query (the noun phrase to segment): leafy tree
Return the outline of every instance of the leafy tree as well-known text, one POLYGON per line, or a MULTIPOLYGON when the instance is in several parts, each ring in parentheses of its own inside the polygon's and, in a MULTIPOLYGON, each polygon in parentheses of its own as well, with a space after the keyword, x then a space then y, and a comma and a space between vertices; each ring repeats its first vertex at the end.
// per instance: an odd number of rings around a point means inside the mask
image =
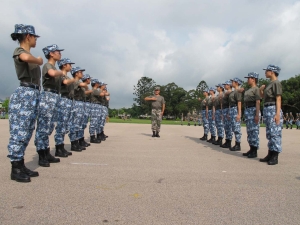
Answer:
POLYGON ((8 112, 9 101, 8 97, 2 104, 2 107, 5 108, 5 111, 8 112))
POLYGON ((288 112, 298 113, 300 110, 300 74, 293 77, 292 77, 287 80, 285 80, 281 81, 283 91, 282 98, 282 107, 283 111, 288 112))

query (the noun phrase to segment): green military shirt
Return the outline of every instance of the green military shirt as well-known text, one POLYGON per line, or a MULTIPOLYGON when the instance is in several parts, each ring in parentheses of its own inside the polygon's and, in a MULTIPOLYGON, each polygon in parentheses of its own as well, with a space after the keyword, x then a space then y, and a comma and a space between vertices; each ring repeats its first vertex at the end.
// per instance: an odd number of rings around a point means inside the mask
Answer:
POLYGON ((85 95, 84 91, 85 92, 83 88, 78 85, 81 83, 78 79, 78 81, 75 81, 74 84, 74 99, 78 101, 84 101, 85 99, 85 95))
POLYGON ((244 98, 244 102, 247 106, 247 104, 251 104, 256 103, 256 101, 261 99, 260 95, 260 91, 258 87, 256 86, 251 88, 246 91, 245 90, 244 98))
POLYGON ((228 97, 229 103, 229 105, 237 105, 238 102, 241 102, 242 98, 242 94, 236 90, 232 91, 229 95, 229 99, 228 97))
POLYGON ((209 97, 207 97, 203 100, 202 100, 201 104, 202 110, 206 110, 207 102, 208 104, 209 97))
POLYGON ((101 103, 100 102, 100 91, 97 89, 93 89, 92 93, 91 94, 91 98, 90 98, 92 103, 97 104, 101 103))
POLYGON ((224 95, 223 91, 222 93, 219 93, 218 96, 215 97, 215 105, 216 109, 220 109, 221 107, 222 99, 224 95))
POLYGON ((207 105, 209 110, 212 110, 213 106, 215 106, 215 97, 210 97, 208 100, 207 105))
POLYGON ((47 88, 51 89, 56 90, 58 91, 61 83, 61 78, 59 77, 53 77, 48 74, 48 71, 51 69, 56 70, 56 67, 53 65, 47 62, 43 67, 42 69, 43 87, 43 88, 47 88))
POLYGON ((275 81, 271 81, 267 87, 265 88, 264 93, 264 99, 265 103, 268 102, 276 102, 276 96, 280 95, 281 97, 282 93, 282 86, 279 80, 273 80, 275 81))
POLYGON ((154 98, 153 97, 157 99, 154 101, 152 101, 152 109, 156 109, 157 110, 162 109, 162 105, 166 103, 165 102, 164 97, 163 97, 159 95, 160 96, 153 95, 155 96, 150 96, 150 98, 154 98))
POLYGON ((229 106, 229 97, 230 93, 232 92, 228 93, 230 92, 226 92, 223 96, 222 101, 222 108, 228 108, 229 106))

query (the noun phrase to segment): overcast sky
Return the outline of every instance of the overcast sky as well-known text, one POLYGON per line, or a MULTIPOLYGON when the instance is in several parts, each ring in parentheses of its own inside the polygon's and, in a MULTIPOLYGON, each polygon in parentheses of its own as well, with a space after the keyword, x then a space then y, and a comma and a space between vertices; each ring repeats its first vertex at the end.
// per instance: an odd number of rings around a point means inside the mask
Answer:
POLYGON ((55 44, 64 49, 61 56, 69 58, 93 77, 106 82, 111 95, 111 108, 130 107, 133 103, 133 87, 142 76, 152 77, 158 84, 164 85, 173 82, 187 90, 194 89, 200 81, 204 80, 211 86, 237 76, 243 78, 248 72, 255 71, 264 77, 263 69, 269 64, 279 65, 282 69, 279 79, 283 80, 300 73, 300 62, 299 58, 300 42, 300 1, 286 0, 168 0, 91 0, 81 1, 59 0, 45 1, 1 0, 0 7, 1 18, 0 23, 0 50, 1 69, 0 98, 9 97, 19 84, 16 76, 12 58, 13 51, 18 46, 17 42, 13 42, 10 37, 16 23, 30 24, 35 26, 36 33, 41 36, 38 40, 36 48, 31 50, 34 56, 42 56, 46 63, 42 48, 51 44, 55 44))

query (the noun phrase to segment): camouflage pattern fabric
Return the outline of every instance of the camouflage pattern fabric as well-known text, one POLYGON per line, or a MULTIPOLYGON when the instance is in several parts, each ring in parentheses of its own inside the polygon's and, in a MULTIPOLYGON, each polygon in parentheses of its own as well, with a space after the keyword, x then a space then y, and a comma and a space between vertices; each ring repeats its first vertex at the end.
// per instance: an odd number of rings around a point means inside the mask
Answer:
POLYGON ((78 134, 80 138, 84 137, 84 131, 87 126, 91 113, 91 109, 92 105, 90 102, 85 102, 84 105, 85 103, 85 108, 84 117, 82 125, 82 128, 80 129, 78 134))
POLYGON ((268 140, 268 149, 271 151, 282 152, 282 133, 283 117, 282 110, 280 113, 280 123, 277 125, 274 119, 274 118, 276 114, 276 106, 274 105, 275 106, 264 107, 263 112, 264 119, 266 127, 266 137, 268 140))
POLYGON ((98 122, 97 131, 96 129, 97 134, 100 134, 103 130, 103 129, 105 122, 105 117, 106 119, 105 114, 105 107, 101 105, 100 106, 100 112, 99 117, 100 115, 98 122))
POLYGON ((38 110, 40 111, 38 113, 37 126, 35 138, 35 144, 37 151, 45 149, 50 146, 49 145, 49 137, 52 133, 54 129, 55 123, 57 120, 57 110, 60 97, 58 94, 44 91, 40 95, 39 106, 38 110))
POLYGON ((206 117, 206 110, 202 110, 201 112, 202 116, 202 121, 204 130, 204 134, 206 134, 206 136, 209 132, 209 126, 208 119, 206 117))
POLYGON ((226 109, 222 109, 223 117, 224 128, 225 134, 225 139, 230 140, 232 140, 232 136, 233 136, 231 124, 230 120, 227 116, 229 115, 229 108, 224 108, 226 109))
POLYGON ((101 112, 101 105, 97 104, 93 104, 92 102, 91 106, 90 123, 89 130, 90 136, 92 136, 96 134, 96 131, 98 127, 99 122, 98 121, 100 120, 101 114, 100 116, 101 112))
MULTIPOLYGON (((247 135, 247 140, 250 146, 253 146, 259 148, 259 133, 260 123, 256 124, 255 121, 256 111, 256 107, 249 107, 251 108, 246 108, 244 112, 246 125, 247 135)), ((260 118, 260 115, 259 116, 260 118)))
POLYGON ((224 126, 222 118, 222 111, 223 110, 219 109, 215 111, 215 123, 217 130, 218 137, 224 138, 224 126))
POLYGON ((10 97, 9 108, 9 125, 10 137, 8 147, 8 158, 10 158, 10 161, 18 161, 22 160, 25 154, 25 150, 32 136, 32 134, 35 128, 35 124, 38 112, 39 90, 27 87, 19 86, 15 91, 10 97))
POLYGON ((82 127, 83 122, 84 118, 84 113, 85 111, 84 106, 84 102, 80 101, 74 101, 72 110, 71 111, 71 116, 69 121, 69 125, 70 129, 69 136, 71 142, 74 141, 78 140, 80 138, 79 135, 79 131, 82 127))
POLYGON ((241 135, 242 137, 241 128, 241 119, 238 123, 236 120, 236 117, 238 113, 237 108, 238 107, 231 107, 230 109, 229 107, 230 122, 232 129, 233 132, 235 136, 235 141, 240 143, 241 141, 241 135))
POLYGON ((161 122, 161 109, 152 109, 151 116, 152 124, 151 128, 153 132, 154 131, 160 132, 161 122))
POLYGON ((215 120, 212 118, 213 112, 212 110, 208 110, 208 118, 209 126, 209 130, 212 136, 216 136, 216 133, 215 120))
POLYGON ((56 132, 54 136, 55 144, 57 145, 64 144, 64 140, 65 134, 67 134, 69 131, 69 121, 71 116, 71 112, 73 104, 73 101, 69 99, 65 98, 60 98, 57 109, 57 124, 55 128, 56 132))

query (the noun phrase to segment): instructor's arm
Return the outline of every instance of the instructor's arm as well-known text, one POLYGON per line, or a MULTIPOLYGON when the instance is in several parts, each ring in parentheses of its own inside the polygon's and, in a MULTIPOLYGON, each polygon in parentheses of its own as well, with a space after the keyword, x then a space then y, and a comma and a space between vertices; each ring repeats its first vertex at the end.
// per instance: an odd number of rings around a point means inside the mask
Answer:
POLYGON ((162 107, 161 116, 163 116, 165 108, 165 104, 162 104, 162 107))

